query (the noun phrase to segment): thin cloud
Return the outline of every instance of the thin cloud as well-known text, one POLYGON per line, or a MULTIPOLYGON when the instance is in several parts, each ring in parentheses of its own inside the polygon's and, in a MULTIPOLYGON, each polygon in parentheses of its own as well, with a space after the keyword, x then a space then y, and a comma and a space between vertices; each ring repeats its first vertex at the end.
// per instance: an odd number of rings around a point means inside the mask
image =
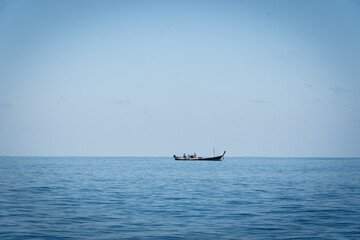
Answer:
POLYGON ((118 105, 116 106, 121 105, 127 105, 131 104, 131 101, 126 99, 118 99, 116 100, 111 102, 111 105, 118 105))
POLYGON ((115 102, 118 104, 130 104, 130 101, 129 100, 119 99, 115 102))
POLYGON ((171 28, 171 26, 169 25, 167 25, 161 28, 161 32, 165 32, 170 30, 171 28))
POLYGON ((0 109, 11 109, 13 107, 11 103, 0 103, 0 109))
POLYGON ((251 99, 251 103, 252 102, 256 104, 264 104, 267 102, 263 99, 261 98, 257 98, 255 99, 251 99))
POLYGON ((305 86, 308 88, 312 88, 312 84, 308 83, 309 82, 304 81, 305 86))
POLYGON ((336 94, 350 93, 349 92, 351 91, 348 89, 346 89, 340 86, 336 86, 338 87, 329 88, 336 94))

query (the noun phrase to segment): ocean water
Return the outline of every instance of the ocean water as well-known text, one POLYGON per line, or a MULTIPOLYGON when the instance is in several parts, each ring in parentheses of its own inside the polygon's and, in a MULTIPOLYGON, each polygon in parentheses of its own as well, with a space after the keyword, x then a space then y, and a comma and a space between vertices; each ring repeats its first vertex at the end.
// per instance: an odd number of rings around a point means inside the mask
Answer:
POLYGON ((360 158, 226 158, 221 162, 175 161, 171 158, 47 157, 0 157, 0 239, 195 239, 360 239, 360 158))

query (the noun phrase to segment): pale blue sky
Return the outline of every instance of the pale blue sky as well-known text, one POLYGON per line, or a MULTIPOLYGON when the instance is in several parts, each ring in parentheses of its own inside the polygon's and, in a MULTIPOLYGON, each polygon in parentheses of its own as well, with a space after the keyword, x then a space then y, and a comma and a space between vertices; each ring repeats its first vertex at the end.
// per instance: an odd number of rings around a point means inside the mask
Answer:
POLYGON ((202 155, 211 155, 213 146, 220 152, 226 149, 230 156, 360 156, 360 1, 137 1, 14 1, 0 1, 0 155, 35 155, 138 156, 170 156, 194 151, 202 155))

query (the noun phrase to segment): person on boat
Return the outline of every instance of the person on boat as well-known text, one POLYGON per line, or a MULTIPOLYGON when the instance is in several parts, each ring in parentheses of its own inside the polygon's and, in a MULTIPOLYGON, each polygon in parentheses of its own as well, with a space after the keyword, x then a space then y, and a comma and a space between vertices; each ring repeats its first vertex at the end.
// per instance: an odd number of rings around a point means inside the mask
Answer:
POLYGON ((194 158, 196 158, 196 153, 194 151, 194 158))
POLYGON ((186 158, 186 154, 184 152, 183 157, 184 158, 186 158))

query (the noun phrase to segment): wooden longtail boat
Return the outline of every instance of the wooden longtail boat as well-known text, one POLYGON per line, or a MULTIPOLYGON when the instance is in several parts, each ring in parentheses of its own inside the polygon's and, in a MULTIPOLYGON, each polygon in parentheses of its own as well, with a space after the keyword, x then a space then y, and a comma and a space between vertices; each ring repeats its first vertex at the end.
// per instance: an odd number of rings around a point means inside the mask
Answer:
POLYGON ((197 157, 193 155, 191 155, 187 157, 185 156, 186 157, 181 157, 174 155, 172 156, 176 159, 174 160, 179 160, 196 161, 222 161, 222 159, 223 159, 226 152, 225 150, 224 153, 222 155, 218 156, 204 158, 200 157, 197 157))

